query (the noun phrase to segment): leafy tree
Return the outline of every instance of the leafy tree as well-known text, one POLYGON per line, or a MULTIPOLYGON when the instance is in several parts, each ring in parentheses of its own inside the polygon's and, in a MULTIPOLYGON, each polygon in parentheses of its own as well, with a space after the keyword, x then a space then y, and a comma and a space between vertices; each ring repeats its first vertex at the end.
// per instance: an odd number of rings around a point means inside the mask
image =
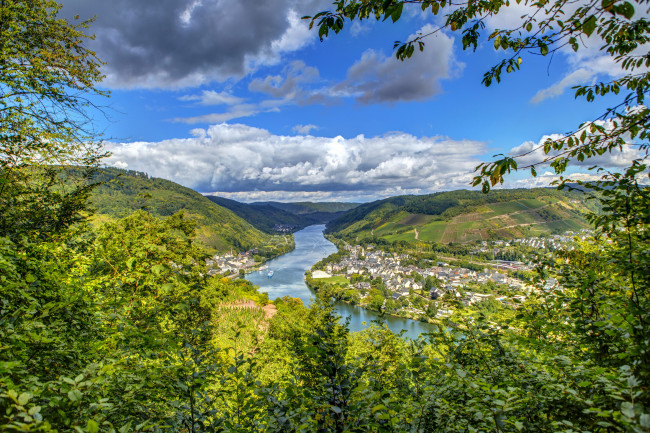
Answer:
MULTIPOLYGON (((650 189, 639 184, 648 176, 647 160, 650 112, 644 103, 650 88, 650 59, 646 48, 650 38, 650 26, 644 14, 647 2, 622 0, 576 3, 565 0, 522 2, 527 8, 517 28, 496 30, 488 36, 496 48, 510 53, 483 76, 485 86, 501 80, 503 74, 518 71, 527 53, 547 55, 565 46, 580 51, 580 39, 587 38, 621 66, 622 77, 576 88, 576 96, 591 101, 606 95, 620 99, 612 108, 559 139, 546 141, 539 150, 546 156, 528 167, 518 167, 517 156, 503 156, 495 162, 481 164, 473 185, 481 184, 486 192, 512 170, 528 168, 535 177, 535 166, 548 164, 558 174, 563 174, 569 164, 630 146, 638 147, 640 156, 618 174, 596 166, 603 175, 597 182, 578 183, 597 200, 603 213, 589 217, 602 237, 568 252, 555 252, 541 270, 541 278, 556 274, 562 288, 527 301, 519 310, 515 322, 495 324, 467 319, 460 310, 451 326, 463 323, 464 333, 439 335, 438 344, 454 349, 446 352, 441 387, 428 410, 427 428, 437 431, 461 430, 520 431, 646 431, 650 428, 649 333, 647 313, 650 309, 649 253, 650 189), (443 390, 450 385, 454 393, 443 390)), ((315 15, 310 24, 318 26, 320 37, 342 30, 347 19, 399 19, 405 4, 417 3, 425 11, 446 15, 441 29, 462 33, 462 47, 476 49, 488 16, 502 12, 510 3, 503 0, 460 3, 432 0, 412 1, 342 0, 335 2, 336 10, 315 15)), ((417 35, 414 40, 396 43, 396 56, 403 61, 414 55, 416 48, 423 50, 427 35, 417 35)), ((569 179, 561 178, 560 186, 568 185, 569 179)))
POLYGON ((79 218, 79 211, 84 208, 88 190, 82 176, 81 182, 62 182, 68 175, 56 167, 64 165, 96 166, 103 155, 95 139, 87 109, 93 107, 88 95, 105 95, 94 86, 102 77, 100 70, 101 63, 94 53, 86 48, 84 42, 91 37, 86 33, 90 20, 73 24, 56 16, 61 6, 52 0, 38 0, 30 1, 8 0, 0 4, 0 215, 0 235, 14 237, 24 234, 41 237, 62 231, 79 218))

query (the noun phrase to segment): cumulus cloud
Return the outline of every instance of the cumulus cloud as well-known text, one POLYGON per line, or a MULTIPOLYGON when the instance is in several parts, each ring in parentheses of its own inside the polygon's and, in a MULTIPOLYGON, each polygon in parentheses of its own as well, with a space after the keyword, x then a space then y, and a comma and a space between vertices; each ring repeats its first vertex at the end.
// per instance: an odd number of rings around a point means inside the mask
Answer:
MULTIPOLYGON (((496 186, 496 189, 509 188, 535 188, 548 187, 555 182, 560 180, 560 176, 557 175, 550 172, 546 172, 536 177, 528 177, 523 179, 511 180, 506 180, 503 185, 496 186)), ((564 176, 574 181, 593 182, 600 180, 601 176, 595 174, 583 173, 575 173, 564 176)))
POLYGON ((211 123, 216 123, 225 122, 234 119, 253 116, 261 111, 258 106, 251 104, 242 104, 231 107, 228 111, 220 113, 211 113, 190 117, 182 117, 174 118, 172 121, 190 124, 211 123))
POLYGON ((236 96, 224 91, 220 92, 209 90, 204 90, 200 95, 185 95, 178 98, 182 101, 187 101, 196 102, 202 105, 232 105, 241 104, 245 99, 236 96))
MULTIPOLYGON (((422 52, 415 53, 412 58, 404 62, 397 59, 392 55, 388 56, 373 50, 367 50, 357 62, 348 70, 346 79, 332 88, 332 94, 338 96, 352 96, 359 102, 364 104, 381 103, 394 103, 403 101, 426 100, 441 92, 440 80, 453 77, 464 65, 455 59, 453 48, 454 39, 445 33, 437 33, 426 40, 427 48, 422 52)), ((426 34, 433 30, 433 26, 427 25, 420 29, 418 33, 426 34)), ((412 39, 417 35, 410 35, 408 39, 412 39)))
POLYGON ((196 86, 233 77, 239 78, 261 65, 277 64, 282 58, 283 54, 297 50, 314 40, 316 36, 299 17, 321 9, 330 3, 325 0, 266 0, 262 2, 254 0, 209 1, 205 0, 114 0, 110 2, 79 0, 62 0, 65 16, 80 15, 82 19, 98 16, 91 29, 98 36, 90 45, 107 64, 104 69, 107 76, 105 85, 115 88, 178 88, 196 86))
POLYGON ((279 75, 268 76, 263 79, 253 79, 249 85, 249 90, 265 94, 271 97, 270 99, 255 100, 249 102, 242 98, 223 91, 205 90, 198 94, 185 95, 179 98, 183 101, 194 102, 199 105, 210 106, 227 105, 226 111, 205 114, 189 117, 177 117, 172 121, 190 124, 206 123, 211 124, 224 122, 239 118, 252 116, 261 112, 277 111, 282 106, 293 104, 310 103, 314 99, 313 93, 302 86, 318 80, 319 74, 316 68, 307 66, 303 61, 294 61, 285 67, 279 75))
POLYGON ((381 195, 377 195, 377 191, 257 191, 235 192, 219 192, 207 194, 226 198, 242 202, 278 201, 289 202, 299 202, 304 201, 321 202, 326 201, 355 202, 360 203, 373 201, 379 198, 410 194, 424 194, 423 190, 419 188, 407 189, 399 187, 387 188, 381 191, 381 195))
POLYGON ((317 130, 318 126, 312 124, 304 125, 298 124, 300 125, 295 125, 292 129, 295 133, 305 135, 309 134, 312 130, 317 130))
POLYGON ((253 79, 249 85, 249 90, 264 93, 276 98, 299 99, 305 92, 301 86, 306 83, 310 83, 319 79, 319 73, 316 68, 307 66, 303 61, 294 61, 284 68, 280 75, 267 76, 265 79, 253 79))
MULTIPOLYGON (((646 153, 639 148, 639 146, 630 144, 631 145, 625 145, 620 149, 616 148, 609 152, 588 158, 581 162, 577 160, 572 160, 571 165, 575 167, 591 167, 596 166, 608 168, 624 168, 630 166, 633 160, 646 157, 646 153)), ((553 140, 559 140, 565 136, 558 134, 551 134, 545 135, 538 141, 526 141, 510 150, 509 155, 518 157, 517 161, 519 166, 527 166, 533 164, 540 164, 546 158, 558 155, 559 151, 551 151, 548 155, 544 154, 543 145, 548 139, 553 140)), ((598 125, 603 126, 607 129, 612 127, 610 122, 597 121, 598 125)))
POLYGON ((154 176, 170 179, 202 192, 216 192, 249 195, 261 192, 272 192, 276 199, 285 192, 339 195, 374 198, 397 194, 396 190, 420 193, 468 187, 473 169, 479 161, 477 156, 484 151, 484 145, 480 142, 439 137, 416 137, 402 132, 369 138, 362 135, 347 139, 342 137, 286 136, 275 135, 266 130, 239 124, 225 124, 213 125, 206 130, 196 129, 191 132, 194 137, 153 142, 109 143, 106 148, 113 153, 106 164, 144 171, 154 176))
POLYGON ((566 89, 576 85, 584 84, 595 77, 596 73, 595 71, 584 68, 580 68, 570 73, 560 81, 545 89, 540 89, 531 100, 532 103, 538 103, 546 99, 561 95, 566 89))

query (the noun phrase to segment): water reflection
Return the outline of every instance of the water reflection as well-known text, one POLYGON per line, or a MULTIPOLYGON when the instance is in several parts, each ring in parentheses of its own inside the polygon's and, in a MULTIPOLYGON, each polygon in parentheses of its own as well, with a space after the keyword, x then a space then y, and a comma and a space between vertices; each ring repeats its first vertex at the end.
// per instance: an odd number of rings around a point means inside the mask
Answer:
MULTIPOLYGON (((267 262, 268 270, 254 272, 246 275, 246 279, 260 287, 260 291, 269 293, 269 299, 275 299, 286 295, 299 298, 307 305, 311 304, 314 294, 306 285, 304 279, 305 271, 309 270, 315 263, 337 251, 337 247, 323 236, 324 225, 313 225, 295 233, 296 248, 291 252, 267 262), (268 275, 269 271, 273 271, 273 275, 270 279, 268 275)), ((377 313, 343 303, 336 303, 337 313, 350 318, 350 331, 357 331, 362 330, 374 320, 380 319, 395 333, 405 330, 405 335, 411 338, 417 338, 418 334, 432 331, 432 325, 411 320, 388 316, 380 317, 377 313)))

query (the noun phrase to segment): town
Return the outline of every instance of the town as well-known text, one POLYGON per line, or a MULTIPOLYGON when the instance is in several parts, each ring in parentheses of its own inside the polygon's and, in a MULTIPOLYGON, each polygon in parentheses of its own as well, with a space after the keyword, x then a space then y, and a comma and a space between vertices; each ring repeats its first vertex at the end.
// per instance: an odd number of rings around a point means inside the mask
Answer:
MULTIPOLYGON (((364 246, 344 243, 340 251, 315 265, 308 275, 308 285, 317 290, 326 288, 332 296, 340 300, 390 314, 422 320, 445 317, 452 313, 455 305, 471 306, 496 301, 506 308, 515 308, 537 289, 531 284, 533 266, 531 262, 498 259, 469 262, 466 267, 451 265, 445 261, 418 259, 417 255, 385 251, 372 243, 364 246)), ((575 238, 573 231, 547 238, 517 239, 509 242, 499 241, 489 244, 484 241, 482 247, 490 247, 490 251, 497 251, 501 248, 524 246, 534 250, 572 248, 571 244, 575 238)), ((559 286, 556 279, 548 277, 541 290, 548 291, 559 286)), ((578 238, 584 238, 586 234, 582 233, 578 238)))

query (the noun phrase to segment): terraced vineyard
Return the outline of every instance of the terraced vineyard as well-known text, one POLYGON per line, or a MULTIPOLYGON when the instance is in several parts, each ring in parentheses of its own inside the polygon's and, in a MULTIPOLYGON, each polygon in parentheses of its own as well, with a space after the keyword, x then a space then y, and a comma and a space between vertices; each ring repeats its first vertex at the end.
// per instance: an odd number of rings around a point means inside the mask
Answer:
POLYGON ((353 235, 358 238, 377 237, 390 241, 413 241, 436 242, 445 244, 454 243, 468 243, 478 241, 535 236, 588 228, 585 215, 588 211, 584 198, 578 199, 569 195, 563 195, 551 190, 538 190, 532 197, 509 200, 503 193, 499 198, 507 200, 491 203, 484 203, 472 206, 464 205, 460 211, 452 206, 440 215, 409 212, 402 207, 394 210, 394 212, 381 214, 382 218, 372 218, 374 210, 370 212, 361 219, 338 231, 339 235, 349 237, 353 235))

